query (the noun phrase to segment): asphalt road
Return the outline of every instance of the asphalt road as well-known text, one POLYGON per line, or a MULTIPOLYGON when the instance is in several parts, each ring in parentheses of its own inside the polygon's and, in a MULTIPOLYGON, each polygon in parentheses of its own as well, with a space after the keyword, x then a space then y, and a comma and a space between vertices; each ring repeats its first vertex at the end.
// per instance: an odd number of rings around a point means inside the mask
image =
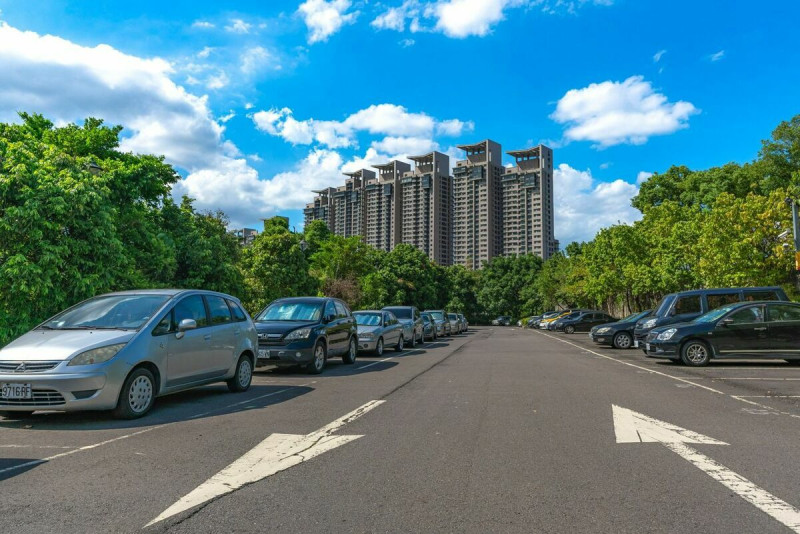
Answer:
POLYGON ((107 414, 39 413, 24 421, 0 420, 0 524, 10 532, 479 532, 800 532, 800 465, 797 461, 800 433, 800 369, 781 362, 735 362, 694 369, 644 358, 641 352, 598 348, 584 335, 548 334, 516 328, 480 328, 464 335, 382 358, 360 357, 353 367, 333 362, 321 377, 277 370, 258 372, 248 393, 230 394, 223 384, 160 399, 151 415, 134 422, 115 421, 107 414))

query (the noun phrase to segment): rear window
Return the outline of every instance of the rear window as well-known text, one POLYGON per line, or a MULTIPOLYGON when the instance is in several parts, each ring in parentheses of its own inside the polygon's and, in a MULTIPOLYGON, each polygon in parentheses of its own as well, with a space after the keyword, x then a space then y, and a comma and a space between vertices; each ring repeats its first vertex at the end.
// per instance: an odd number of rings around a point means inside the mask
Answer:
POLYGON ((725 305, 735 303, 740 301, 739 291, 735 292, 719 294, 710 294, 706 296, 709 311, 725 305))
POLYGON ((234 320, 238 322, 246 321, 246 316, 244 312, 239 305, 232 301, 226 300, 233 314, 234 320))
POLYGON ((209 295, 205 297, 210 314, 211 324, 224 324, 232 321, 231 311, 228 305, 223 298, 209 295))
POLYGON ((679 315, 695 313, 702 313, 701 302, 700 295, 693 295, 678 298, 674 307, 674 315, 679 315))
POLYGON ((800 321, 800 307, 783 304, 777 305, 769 305, 768 308, 769 320, 774 322, 789 321, 800 321))
POLYGON ((390 307, 385 309, 390 311, 399 319, 412 319, 412 308, 398 308, 390 307))
POLYGON ((776 291, 772 290, 760 291, 744 291, 744 300, 747 301, 778 300, 781 300, 776 291))

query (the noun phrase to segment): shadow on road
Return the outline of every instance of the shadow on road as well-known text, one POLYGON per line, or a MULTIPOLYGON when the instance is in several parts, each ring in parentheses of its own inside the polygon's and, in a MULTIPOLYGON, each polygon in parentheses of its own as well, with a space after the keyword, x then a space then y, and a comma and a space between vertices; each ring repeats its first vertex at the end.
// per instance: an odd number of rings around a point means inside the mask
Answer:
POLYGON ((6 480, 35 468, 36 467, 44 463, 35 458, 0 458, 0 482, 6 480), (29 463, 32 465, 24 465, 29 463))
POLYGON ((234 394, 230 393, 225 385, 214 385, 195 389, 158 398, 151 412, 142 418, 133 420, 117 420, 108 412, 37 412, 30 416, 16 420, 0 419, 0 428, 10 428, 34 431, 39 430, 83 431, 92 430, 125 429, 137 429, 183 421, 195 420, 263 408, 282 403, 310 392, 315 388, 306 386, 274 385, 252 385, 247 392, 234 394))

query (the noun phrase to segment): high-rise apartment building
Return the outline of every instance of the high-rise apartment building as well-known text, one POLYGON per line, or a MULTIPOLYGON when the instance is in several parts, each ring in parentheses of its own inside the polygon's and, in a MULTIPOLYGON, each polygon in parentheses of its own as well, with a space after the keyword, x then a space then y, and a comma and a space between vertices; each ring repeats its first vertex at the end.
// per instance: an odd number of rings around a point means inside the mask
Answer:
POLYGON ((403 207, 402 202, 402 185, 400 181, 402 174, 410 170, 410 164, 395 160, 390 162, 373 166, 378 172, 377 178, 367 180, 364 187, 365 231, 365 239, 366 243, 380 250, 391 251, 395 245, 401 242, 401 231, 403 207))
POLYGON ((528 149, 506 152, 515 159, 516 165, 506 169, 502 177, 503 215, 503 255, 535 253, 545 260, 558 250, 559 243, 554 237, 553 178, 553 150, 543 145, 539 145, 528 149))
POLYGON ((351 173, 344 173, 348 176, 344 185, 339 187, 331 194, 333 211, 333 222, 328 227, 334 234, 346 237, 359 236, 364 236, 364 218, 363 199, 365 182, 375 178, 375 172, 367 169, 362 169, 351 173))
POLYGON ((467 145, 459 145, 458 148, 465 151, 466 159, 459 161, 453 171, 454 206, 453 237, 453 263, 463 265, 471 269, 481 268, 482 264, 495 256, 503 253, 502 194, 501 177, 504 171, 500 144, 488 139, 478 143, 467 145))
POLYGON ((432 260, 441 265, 450 265, 452 261, 452 180, 449 167, 449 156, 435 151, 424 155, 408 157, 416 164, 413 170, 405 172, 401 178, 402 194, 402 207, 401 242, 410 244, 427 254, 432 260))
POLYGON ((304 210, 305 226, 314 220, 323 220, 330 229, 334 217, 332 201, 332 196, 336 189, 331 187, 320 190, 313 191, 317 195, 311 203, 307 204, 304 210))

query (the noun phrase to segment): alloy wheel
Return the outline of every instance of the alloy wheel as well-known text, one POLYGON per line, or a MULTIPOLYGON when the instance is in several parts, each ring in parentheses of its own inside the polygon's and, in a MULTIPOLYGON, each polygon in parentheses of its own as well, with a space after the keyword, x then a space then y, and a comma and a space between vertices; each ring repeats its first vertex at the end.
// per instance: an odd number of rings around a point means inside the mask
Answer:
POLYGON ((314 361, 313 363, 314 367, 317 371, 321 371, 323 368, 325 360, 325 352, 324 347, 319 343, 315 349, 314 357, 314 361))

